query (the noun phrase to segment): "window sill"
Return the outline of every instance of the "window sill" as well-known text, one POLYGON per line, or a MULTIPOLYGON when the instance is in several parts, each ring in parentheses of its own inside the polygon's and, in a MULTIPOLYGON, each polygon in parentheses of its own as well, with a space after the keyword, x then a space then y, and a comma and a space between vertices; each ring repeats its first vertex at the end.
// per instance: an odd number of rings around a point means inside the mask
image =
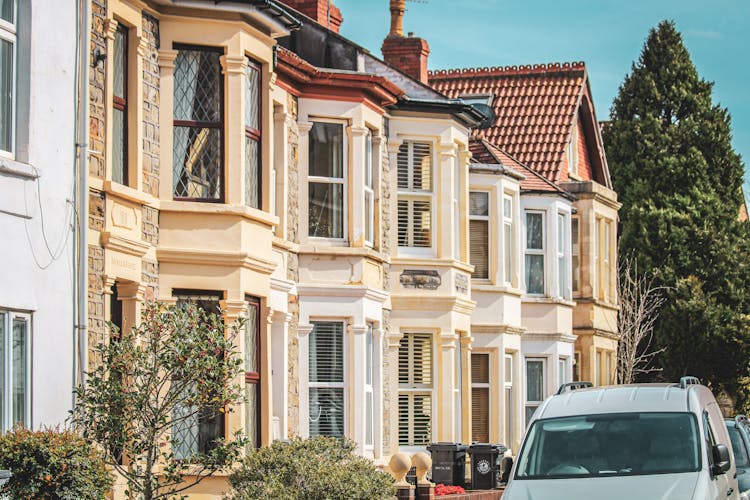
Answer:
POLYGON ((117 196, 126 200, 138 203, 144 205, 157 206, 159 201, 159 200, 148 194, 128 186, 114 182, 111 180, 105 180, 102 185, 103 192, 117 196))
POLYGON ((573 307, 577 304, 573 301, 558 297, 550 297, 534 295, 522 295, 522 303, 542 303, 547 304, 562 305, 570 307, 573 307))
POLYGON ((39 170, 29 164, 6 158, 0 157, 0 173, 15 177, 32 180, 39 178, 40 176, 39 170))
POLYGON ((279 222, 279 217, 266 212, 243 205, 231 205, 220 203, 209 203, 190 201, 167 201, 161 200, 159 209, 163 212, 194 213, 240 216, 247 219, 255 221, 268 226, 276 226, 279 222))

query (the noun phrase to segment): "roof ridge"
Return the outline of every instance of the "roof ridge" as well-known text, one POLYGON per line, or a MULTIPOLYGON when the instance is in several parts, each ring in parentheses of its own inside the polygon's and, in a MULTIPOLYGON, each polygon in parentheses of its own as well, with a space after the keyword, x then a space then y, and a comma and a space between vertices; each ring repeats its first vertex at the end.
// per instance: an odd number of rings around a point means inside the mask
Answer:
POLYGON ((437 79, 461 77, 486 76, 496 76, 552 73, 568 72, 586 70, 585 62, 581 61, 572 62, 537 64, 484 67, 466 68, 457 68, 428 71, 428 79, 437 79))

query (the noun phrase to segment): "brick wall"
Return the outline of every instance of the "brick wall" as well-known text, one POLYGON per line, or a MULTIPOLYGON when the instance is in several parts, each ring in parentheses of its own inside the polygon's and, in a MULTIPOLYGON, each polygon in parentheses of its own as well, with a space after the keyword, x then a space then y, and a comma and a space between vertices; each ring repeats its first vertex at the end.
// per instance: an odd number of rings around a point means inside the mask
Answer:
POLYGON ((158 296, 159 267, 158 262, 144 259, 142 262, 142 276, 141 281, 147 285, 145 290, 144 299, 147 301, 155 300, 158 296))
POLYGON ((333 0, 281 0, 281 2, 287 5, 313 19, 323 26, 328 27, 333 31, 338 33, 341 25, 343 21, 343 17, 340 9, 333 4, 333 0))
MULTIPOLYGON (((105 140, 106 134, 105 119, 106 115, 105 104, 105 90, 104 85, 106 73, 105 64, 101 63, 90 70, 89 88, 90 96, 89 147, 92 152, 89 161, 89 174, 103 178, 105 174, 105 140)), ((106 0, 92 0, 92 14, 91 55, 96 48, 106 55, 106 29, 105 25, 106 13, 106 0)))
MULTIPOLYGON (((299 243, 299 154, 299 132, 297 124, 298 115, 296 98, 288 94, 287 101, 287 109, 291 116, 288 128, 288 166, 287 189, 288 197, 287 218, 287 237, 289 241, 299 243)), ((289 367, 288 390, 288 432, 290 436, 296 435, 299 431, 301 424, 299 420, 299 343, 297 335, 299 320, 299 309, 296 295, 289 298, 288 311, 291 316, 289 328, 288 363, 289 367)), ((299 283, 299 265, 298 254, 289 251, 287 258, 287 279, 299 283)))
POLYGON ((89 191, 89 220, 88 225, 89 229, 97 231, 104 231, 105 211, 104 193, 93 189, 89 191))
POLYGON ((104 255, 104 248, 94 245, 88 245, 88 334, 89 370, 96 366, 97 361, 92 354, 95 347, 101 343, 105 342, 105 309, 103 289, 104 255))
POLYGON ((384 60, 389 64, 397 68, 406 74, 426 84, 428 83, 428 58, 430 51, 427 41, 421 38, 415 37, 410 37, 392 36, 385 39, 381 48, 384 60))
POLYGON ((160 76, 157 59, 159 44, 159 20, 147 14, 142 15, 142 34, 146 42, 146 49, 143 58, 143 69, 142 73, 143 85, 143 155, 142 159, 143 169, 142 175, 143 191, 157 198, 159 191, 159 156, 160 152, 159 139, 160 76))
POLYGON ((159 231, 158 223, 159 213, 157 209, 147 206, 142 206, 142 240, 150 245, 154 246, 158 245, 159 231))

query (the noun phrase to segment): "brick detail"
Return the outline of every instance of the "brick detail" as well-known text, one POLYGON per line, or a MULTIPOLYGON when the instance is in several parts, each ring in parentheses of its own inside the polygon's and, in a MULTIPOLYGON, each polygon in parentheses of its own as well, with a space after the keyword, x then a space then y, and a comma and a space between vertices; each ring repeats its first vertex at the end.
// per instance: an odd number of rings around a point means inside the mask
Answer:
MULTIPOLYGON (((90 108, 89 129, 89 147, 92 151, 89 160, 89 174, 101 178, 105 177, 106 121, 105 96, 105 79, 106 73, 105 64, 100 64, 90 70, 89 89, 90 95, 89 104, 90 108)), ((92 12, 91 27, 91 49, 90 56, 97 47, 102 53, 106 54, 106 0, 92 0, 91 5, 92 12)))
POLYGON ((388 382, 390 374, 398 372, 398 368, 397 359, 394 367, 392 352, 387 340, 388 334, 391 330, 391 311, 383 308, 382 317, 381 333, 383 340, 382 360, 383 380, 384 380, 382 397, 383 419, 382 435, 383 437, 382 448, 387 455, 391 449, 391 422, 392 418, 398 419, 397 412, 394 416, 392 406, 397 408, 394 398, 398 398, 397 391, 397 387, 388 382))
POLYGON ((146 41, 146 50, 143 56, 143 69, 142 73, 143 85, 143 131, 142 177, 143 191, 157 198, 159 193, 159 157, 160 153, 159 136, 160 77, 157 59, 159 44, 159 22, 156 18, 144 13, 142 17, 142 35, 146 41))
POLYGON ((141 282, 147 285, 144 295, 144 300, 149 301, 155 300, 158 296, 159 268, 158 262, 144 259, 142 262, 142 275, 141 282))
POLYGON ((311 18, 323 26, 328 28, 337 33, 339 32, 341 25, 343 21, 343 17, 340 9, 333 4, 333 0, 281 0, 281 2, 311 18))
MULTIPOLYGON (((379 200, 380 214, 380 252, 386 255, 390 255, 392 250, 392 223, 393 219, 391 212, 393 204, 391 184, 391 178, 390 157, 388 151, 388 141, 384 136, 380 146, 381 167, 379 200)), ((383 287, 385 291, 390 290, 390 264, 386 262, 382 263, 383 271, 383 287)))
POLYGON ((143 206, 142 211, 142 240, 153 246, 158 245, 159 233, 159 213, 157 209, 147 206, 143 206))
POLYGON ((103 287, 104 257, 104 248, 94 245, 88 245, 88 341, 89 363, 87 369, 91 369, 95 367, 98 361, 93 357, 94 348, 98 345, 105 342, 106 327, 105 322, 105 309, 103 287))
POLYGON ((103 231, 104 229, 105 215, 105 200, 103 192, 95 190, 89 190, 89 218, 88 226, 90 230, 103 231))
POLYGON ((390 36, 385 39, 381 48, 384 60, 389 64, 415 79, 427 84, 428 82, 428 58, 430 51, 427 41, 421 38, 415 37, 390 36))
POLYGON ((288 305, 288 310, 291 315, 289 326, 288 361, 289 370, 288 385, 288 433, 289 437, 299 436, 301 429, 301 424, 299 414, 300 409, 299 396, 299 379, 300 375, 299 360, 299 340, 297 335, 299 322, 299 310, 296 296, 291 296, 288 305))

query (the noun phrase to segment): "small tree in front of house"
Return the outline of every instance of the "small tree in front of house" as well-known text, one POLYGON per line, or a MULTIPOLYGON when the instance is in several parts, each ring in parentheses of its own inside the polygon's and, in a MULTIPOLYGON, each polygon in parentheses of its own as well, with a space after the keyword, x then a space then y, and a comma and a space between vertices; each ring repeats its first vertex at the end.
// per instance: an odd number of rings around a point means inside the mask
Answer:
POLYGON ((212 439, 217 428, 223 427, 224 415, 243 401, 242 387, 237 382, 242 371, 242 361, 233 344, 241 328, 236 323, 228 336, 222 317, 205 311, 191 303, 168 306, 156 303, 145 305, 142 323, 117 340, 96 347, 95 355, 101 362, 87 376, 86 384, 77 389, 77 405, 71 419, 85 437, 101 447, 108 461, 127 481, 128 495, 149 500, 172 497, 236 462, 244 449, 245 440, 240 434, 212 439))

